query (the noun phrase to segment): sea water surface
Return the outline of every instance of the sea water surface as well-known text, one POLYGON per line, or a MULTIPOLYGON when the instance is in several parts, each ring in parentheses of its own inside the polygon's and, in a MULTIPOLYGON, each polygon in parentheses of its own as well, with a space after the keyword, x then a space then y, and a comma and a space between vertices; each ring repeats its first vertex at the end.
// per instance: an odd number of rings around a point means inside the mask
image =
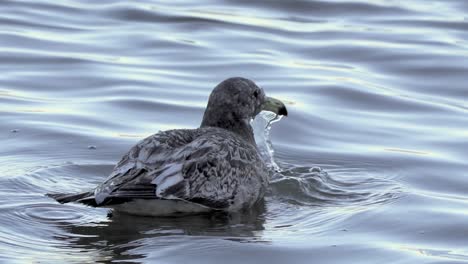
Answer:
POLYGON ((468 3, 464 0, 322 0, 260 1, 226 0, 178 1, 0 0, 0 263, 90 263, 95 262, 172 263, 468 263, 468 3), (234 75, 252 79, 269 94, 287 103, 289 116, 273 124, 270 135, 277 167, 264 203, 249 212, 239 214, 157 218, 114 214, 108 218, 108 210, 72 204, 61 205, 44 195, 50 192, 71 192, 89 190, 105 179, 121 156, 136 142, 160 130, 198 127, 210 92, 217 83, 234 75))

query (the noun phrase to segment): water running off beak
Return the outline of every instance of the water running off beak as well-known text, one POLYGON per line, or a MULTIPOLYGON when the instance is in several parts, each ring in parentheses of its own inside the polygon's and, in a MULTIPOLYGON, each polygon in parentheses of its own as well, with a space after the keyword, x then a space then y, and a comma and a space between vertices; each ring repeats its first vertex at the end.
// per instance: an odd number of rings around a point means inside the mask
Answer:
POLYGON ((251 122, 251 126, 253 127, 255 140, 261 157, 269 168, 277 172, 281 171, 280 167, 276 163, 274 159, 274 150, 272 144, 270 140, 270 130, 272 124, 281 120, 283 116, 269 111, 261 111, 251 122))

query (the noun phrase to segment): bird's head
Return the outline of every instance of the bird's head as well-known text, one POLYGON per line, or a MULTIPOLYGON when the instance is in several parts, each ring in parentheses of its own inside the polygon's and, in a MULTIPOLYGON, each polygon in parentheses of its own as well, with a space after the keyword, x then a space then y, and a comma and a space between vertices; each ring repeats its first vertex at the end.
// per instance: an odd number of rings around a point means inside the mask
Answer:
POLYGON ((263 89, 259 87, 251 80, 239 77, 234 77, 225 80, 216 86, 210 95, 201 126, 211 126, 234 130, 239 125, 244 125, 247 123, 263 110, 273 112, 279 115, 287 116, 287 110, 284 104, 279 100, 271 97, 267 97, 263 89))
POLYGON ((259 87, 251 80, 239 77, 234 77, 225 80, 216 86, 210 95, 206 111, 212 112, 214 111, 230 119, 237 120, 250 120, 263 110, 270 111, 280 115, 287 116, 287 110, 284 104, 279 100, 271 97, 267 97, 263 89, 259 87))

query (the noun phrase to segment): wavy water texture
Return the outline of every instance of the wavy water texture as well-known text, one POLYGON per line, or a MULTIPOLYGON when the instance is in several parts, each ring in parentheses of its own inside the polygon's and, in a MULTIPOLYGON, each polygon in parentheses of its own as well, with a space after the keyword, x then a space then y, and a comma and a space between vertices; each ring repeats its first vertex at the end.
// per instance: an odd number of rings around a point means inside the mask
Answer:
POLYGON ((468 66, 468 4, 463 0, 419 0, 397 1, 369 0, 330 0, 256 1, 234 0, 171 1, 3 0, 0 5, 0 178, 0 263, 40 262, 51 263, 127 262, 200 263, 280 263, 382 263, 460 263, 468 261, 466 219, 468 204, 467 188, 468 92, 466 85, 468 66), (108 175, 119 158, 137 141, 160 130, 198 127, 211 89, 220 81, 234 75, 253 79, 268 94, 286 103, 290 115, 265 130, 269 121, 256 119, 256 137, 263 155, 272 169, 271 187, 264 203, 248 212, 230 215, 191 216, 186 218, 142 218, 123 215, 108 216, 108 210, 72 205, 60 205, 43 195, 50 192, 72 192, 92 189, 108 175))

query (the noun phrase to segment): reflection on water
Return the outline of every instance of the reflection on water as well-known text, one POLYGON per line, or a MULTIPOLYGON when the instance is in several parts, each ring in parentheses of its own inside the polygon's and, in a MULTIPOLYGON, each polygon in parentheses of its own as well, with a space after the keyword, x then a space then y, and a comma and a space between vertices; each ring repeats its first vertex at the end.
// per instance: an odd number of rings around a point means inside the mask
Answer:
POLYGON ((40 0, 3 0, 0 6, 0 61, 0 234, 0 262, 86 263, 111 261, 181 263, 189 261, 197 263, 310 263, 311 259, 321 263, 358 263, 367 262, 430 263, 467 262, 467 202, 468 109, 466 82, 468 47, 468 4, 462 0, 432 0, 385 1, 377 0, 324 1, 308 0, 278 1, 211 0, 170 2, 153 0, 138 1, 40 0), (287 103, 289 116, 273 124, 271 130, 257 130, 256 138, 272 169, 271 187, 264 204, 249 212, 233 215, 202 215, 173 218, 146 218, 124 215, 107 216, 108 210, 71 204, 59 205, 43 194, 91 189, 109 174, 117 160, 137 141, 160 130, 198 127, 209 93, 218 82, 233 75, 254 79, 267 93, 287 103))
POLYGON ((123 214, 113 213, 106 221, 75 225, 62 226, 67 235, 56 238, 64 241, 71 247, 78 248, 96 253, 94 261, 136 259, 144 258, 144 254, 132 253, 133 249, 149 245, 153 248, 169 248, 175 244, 181 243, 189 237, 195 237, 201 239, 221 239, 243 243, 248 242, 254 242, 269 243, 262 239, 262 234, 265 210, 264 205, 260 205, 248 212, 237 214, 194 215, 174 217, 140 217, 123 214))

